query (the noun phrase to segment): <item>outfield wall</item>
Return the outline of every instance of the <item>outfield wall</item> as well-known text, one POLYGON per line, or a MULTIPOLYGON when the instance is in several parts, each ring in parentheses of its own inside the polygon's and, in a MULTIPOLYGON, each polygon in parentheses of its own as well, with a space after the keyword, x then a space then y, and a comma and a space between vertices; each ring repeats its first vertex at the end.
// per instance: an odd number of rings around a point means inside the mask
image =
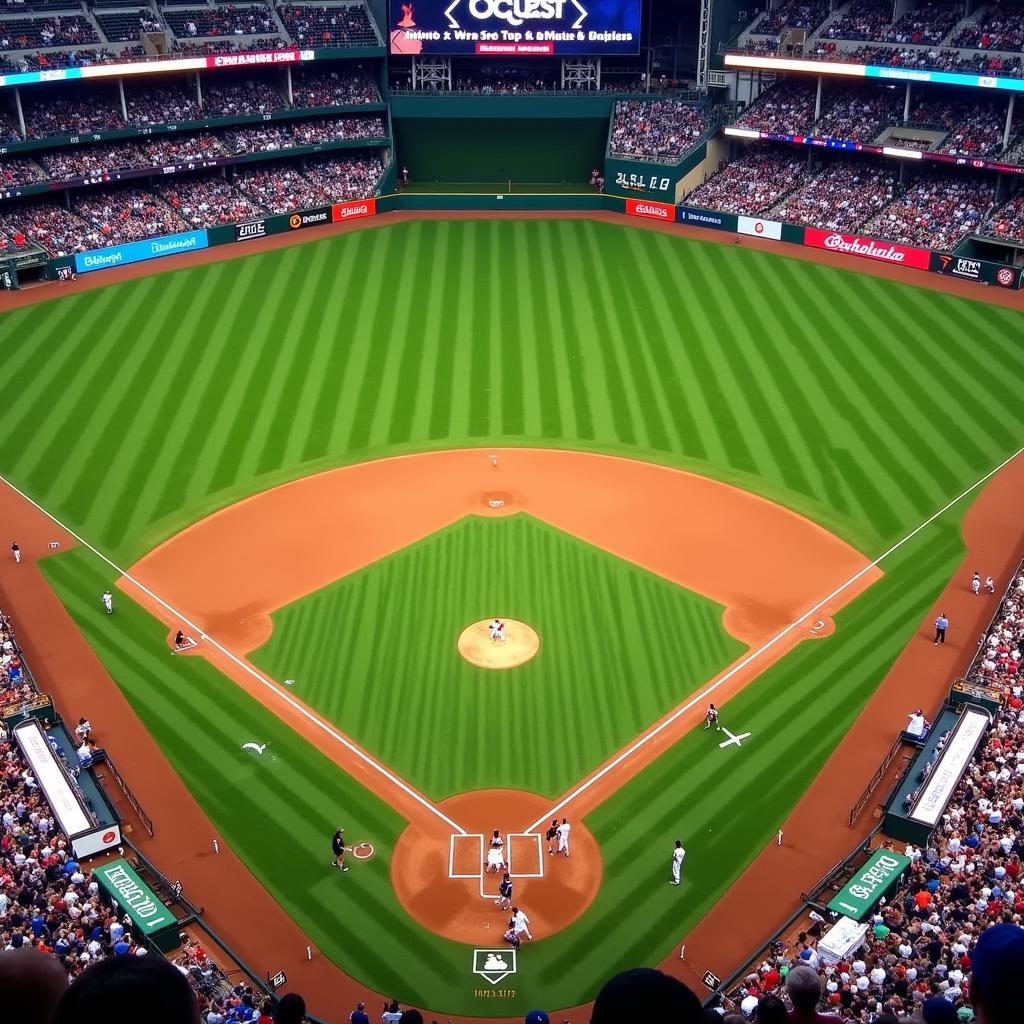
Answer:
POLYGON ((337 203, 308 210, 124 244, 47 261, 46 278, 54 280, 201 249, 299 231, 307 227, 346 222, 395 211, 605 211, 668 224, 676 224, 814 248, 1013 290, 1021 290, 1024 268, 959 254, 921 248, 868 237, 659 201, 598 193, 564 194, 440 193, 394 193, 379 198, 337 203))

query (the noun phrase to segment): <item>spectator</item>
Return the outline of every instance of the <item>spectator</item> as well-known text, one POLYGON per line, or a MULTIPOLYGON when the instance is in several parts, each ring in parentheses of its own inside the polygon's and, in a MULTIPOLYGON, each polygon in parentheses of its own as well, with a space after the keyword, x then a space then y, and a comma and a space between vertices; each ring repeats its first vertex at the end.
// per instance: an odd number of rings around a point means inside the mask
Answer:
POLYGON ((821 997, 821 982, 815 970, 806 966, 795 966, 789 972, 786 979, 786 991, 794 1007, 788 1016, 792 1024, 840 1024, 839 1018, 832 1015, 822 1015, 817 1012, 817 1007, 821 997))
POLYGON ((885 41, 900 43, 908 43, 916 45, 938 45, 950 32, 963 15, 963 7, 956 4, 927 2, 904 13, 885 35, 885 41))
POLYGON ((4 1011, 9 1020, 21 1024, 49 1024, 53 1011, 68 986, 67 974, 56 959, 30 947, 0 951, 0 989, 4 994, 4 1011))
POLYGON ((753 102, 736 122, 738 126, 769 133, 791 134, 808 132, 814 119, 815 99, 815 87, 805 80, 780 82, 763 93, 753 102))
POLYGON ((350 1024, 370 1024, 369 1018, 365 1011, 365 1003, 360 1001, 357 1005, 356 1009, 350 1013, 349 1018, 350 1024))
POLYGON ((806 161, 797 151, 787 148, 774 150, 761 147, 753 147, 739 159, 730 164, 688 195, 686 200, 689 205, 753 216, 762 216, 803 183, 806 172, 806 161))
MULTIPOLYGON (((1024 242, 1024 191, 1019 191, 1015 196, 993 213, 987 217, 979 233, 1002 240, 1024 242)), ((994 671, 997 664, 992 660, 990 667, 994 671)))
POLYGON ((622 972, 606 982, 597 995, 591 1017, 591 1024, 619 1024, 626 1021, 644 1021, 665 1020, 680 1024, 699 1024, 702 1018, 702 1009, 699 1000, 682 982, 657 970, 649 968, 637 968, 622 972))
POLYGON ((784 27, 804 28, 808 35, 815 31, 829 14, 829 3, 822 0, 785 0, 775 6, 761 18, 752 31, 756 35, 767 35, 778 36, 784 27))
POLYGON ((354 4, 337 7, 323 7, 310 4, 303 5, 279 4, 278 13, 292 41, 299 46, 331 47, 377 46, 381 43, 364 4, 354 4))
POLYGON ((613 155, 619 157, 678 161, 699 139, 709 128, 704 109, 675 100, 666 99, 653 101, 621 100, 616 102, 611 135, 611 150, 613 155))
POLYGON ((1016 924, 997 924, 986 930, 978 939, 971 962, 971 987, 972 999, 978 1014, 979 1024, 1011 1024, 1020 1019, 1020 1002, 1019 983, 1024 964, 1024 929, 1016 924))
POLYGON ((314 108, 375 103, 382 103, 379 90, 366 71, 360 65, 353 70, 338 71, 334 70, 328 72, 302 68, 293 71, 293 105, 297 108, 314 108))

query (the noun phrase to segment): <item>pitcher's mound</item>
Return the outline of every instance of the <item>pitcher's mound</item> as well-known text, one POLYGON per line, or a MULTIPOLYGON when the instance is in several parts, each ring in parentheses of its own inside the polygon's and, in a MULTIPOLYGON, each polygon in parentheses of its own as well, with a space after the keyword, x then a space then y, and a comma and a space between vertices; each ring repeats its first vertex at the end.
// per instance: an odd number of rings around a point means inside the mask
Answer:
POLYGON ((466 627, 459 636, 457 645, 460 653, 470 663, 486 669, 506 669, 519 666, 533 658, 540 646, 539 636, 530 626, 517 620, 503 618, 498 620, 504 624, 503 640, 490 638, 493 619, 479 621, 466 627))

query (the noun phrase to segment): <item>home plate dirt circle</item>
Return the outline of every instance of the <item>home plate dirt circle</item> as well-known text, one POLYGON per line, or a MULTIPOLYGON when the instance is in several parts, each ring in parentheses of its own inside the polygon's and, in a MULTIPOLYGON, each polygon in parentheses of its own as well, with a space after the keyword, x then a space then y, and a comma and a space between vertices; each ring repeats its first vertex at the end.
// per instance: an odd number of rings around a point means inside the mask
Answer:
POLYGON ((570 815, 570 858, 549 853, 544 834, 549 820, 534 834, 519 832, 546 814, 553 802, 548 798, 517 790, 496 789, 467 792, 444 800, 438 807, 467 832, 456 834, 440 820, 421 819, 407 827, 398 838, 391 859, 391 883, 401 904, 420 925, 441 936, 468 945, 499 948, 511 913, 495 905, 501 874, 484 871, 491 833, 497 828, 503 838, 513 880, 513 903, 527 914, 535 941, 541 941, 568 926, 587 910, 601 887, 602 861, 598 843, 587 827, 570 815))
POLYGON ((464 628, 458 638, 457 647, 463 658, 478 667, 497 670, 513 668, 523 664, 535 656, 540 646, 540 637, 534 629, 521 621, 499 617, 504 624, 504 641, 491 640, 489 627, 493 619, 480 620, 464 628))

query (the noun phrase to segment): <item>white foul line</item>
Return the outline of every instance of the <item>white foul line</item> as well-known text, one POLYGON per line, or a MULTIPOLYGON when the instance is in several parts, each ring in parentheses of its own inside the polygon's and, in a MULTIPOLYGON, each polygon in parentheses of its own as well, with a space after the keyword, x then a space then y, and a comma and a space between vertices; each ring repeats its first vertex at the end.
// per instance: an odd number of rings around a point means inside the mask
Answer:
POLYGON ((585 780, 544 815, 525 829, 526 833, 533 832, 606 775, 616 768, 695 706, 701 703, 726 682, 764 654, 805 621, 850 587, 923 530, 1024 452, 1023 446, 970 486, 824 598, 749 654, 665 719, 642 735, 624 751, 585 780))
POLYGON ((227 658, 305 718, 426 809, 431 812, 460 834, 467 834, 464 829, 423 796, 354 744, 244 660, 237 656, 147 587, 129 574, 96 548, 0 474, 0 481, 25 500, 97 557, 183 623, 196 631, 227 658))

